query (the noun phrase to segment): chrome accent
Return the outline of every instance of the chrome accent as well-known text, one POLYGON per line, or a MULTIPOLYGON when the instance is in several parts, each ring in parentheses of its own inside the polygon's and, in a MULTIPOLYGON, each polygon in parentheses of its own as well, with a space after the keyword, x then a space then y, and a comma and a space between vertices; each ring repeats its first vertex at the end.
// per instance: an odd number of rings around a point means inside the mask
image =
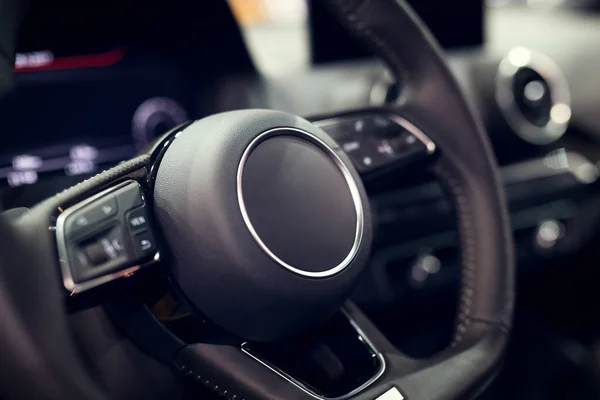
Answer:
POLYGON ((553 219, 547 219, 540 222, 537 228, 534 242, 538 248, 547 250, 553 248, 557 244, 558 240, 564 236, 565 228, 564 224, 557 220, 553 219))
POLYGON ((436 150, 436 145, 429 137, 413 124, 404 118, 394 114, 390 113, 366 112, 360 112, 355 115, 351 115, 329 118, 323 120, 313 121, 313 124, 321 128, 326 126, 361 117, 362 116, 381 116, 389 119, 406 130, 425 145, 428 154, 433 154, 436 150))
POLYGON ((70 295, 74 295, 112 281, 130 276, 145 266, 149 264, 160 260, 160 254, 157 250, 152 260, 144 264, 135 265, 124 270, 117 271, 79 283, 74 282, 68 262, 68 255, 65 237, 64 226, 67 218, 74 212, 82 208, 96 200, 121 188, 134 181, 128 180, 115 186, 98 193, 68 208, 58 216, 56 223, 56 235, 60 266, 63 279, 64 286, 70 293, 70 295))
POLYGON ((580 184, 592 184, 600 178, 600 170, 596 170, 593 163, 584 156, 579 153, 562 149, 558 149, 549 153, 542 158, 531 160, 509 165, 501 168, 501 175, 505 184, 510 184, 523 183, 531 180, 556 176, 566 173, 571 174, 580 184))
POLYGON ((363 206, 358 187, 350 171, 334 149, 317 137, 308 132, 296 128, 286 127, 281 127, 268 130, 262 133, 253 139, 242 155, 237 172, 237 194, 240 210, 244 221, 250 233, 261 249, 272 259, 280 265, 290 271, 300 275, 315 278, 321 278, 330 276, 340 272, 350 264, 358 252, 362 241, 364 226, 364 217, 363 206), (325 271, 316 272, 306 271, 296 268, 282 260, 269 249, 257 233, 251 222, 245 206, 242 189, 243 170, 248 158, 257 145, 268 138, 279 135, 290 135, 290 130, 295 135, 309 140, 311 143, 315 144, 328 155, 341 171, 348 185, 354 202, 356 214, 356 230, 353 244, 347 256, 336 266, 325 271))
POLYGON ((393 387, 375 399, 376 400, 404 400, 404 398, 397 388, 393 387))
POLYGON ((366 345, 369 349, 378 359, 380 363, 380 369, 376 372, 374 376, 362 385, 348 393, 338 397, 324 397, 314 392, 309 388, 283 371, 258 357, 250 352, 247 347, 248 342, 242 343, 241 350, 246 354, 284 379, 296 386, 304 392, 316 399, 323 400, 345 400, 355 395, 364 390, 380 378, 386 370, 386 361, 382 354, 379 352, 353 319, 347 311, 342 308, 341 311, 348 320, 350 324, 358 334, 358 339, 366 345))
MULTIPOLYGON (((369 96, 369 103, 374 106, 382 106, 386 104, 386 100, 391 87, 397 82, 394 76, 388 69, 384 69, 382 73, 377 78, 371 89, 369 96)), ((394 103, 399 99, 394 99, 394 103)))
POLYGON ((496 102, 507 122, 517 135, 528 142, 539 145, 549 144, 560 138, 566 131, 571 115, 571 97, 567 80, 555 62, 547 56, 541 53, 532 51, 523 47, 518 47, 511 50, 507 56, 500 62, 496 79, 496 102), (512 88, 515 74, 523 68, 527 68, 536 72, 546 81, 551 93, 552 104, 549 122, 543 127, 537 126, 528 121, 523 115, 516 104, 512 88))
POLYGON ((434 142, 417 127, 407 120, 394 114, 387 116, 393 121, 407 130, 407 131, 413 135, 425 145, 429 154, 433 154, 436 150, 436 146, 434 142))

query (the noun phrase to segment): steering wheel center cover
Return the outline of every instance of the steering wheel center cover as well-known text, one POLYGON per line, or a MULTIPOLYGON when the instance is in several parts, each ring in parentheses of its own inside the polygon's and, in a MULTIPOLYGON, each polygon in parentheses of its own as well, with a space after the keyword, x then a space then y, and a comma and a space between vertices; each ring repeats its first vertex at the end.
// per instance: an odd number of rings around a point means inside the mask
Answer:
POLYGON ((238 198, 242 215, 251 234, 266 254, 283 267, 299 275, 316 278, 328 277, 341 271, 351 263, 359 249, 362 238, 364 221, 360 192, 350 171, 333 149, 315 136, 305 131, 291 128, 277 128, 261 134, 253 140, 242 156, 237 175, 238 198))
POLYGON ((371 223, 364 189, 354 168, 335 142, 319 129, 303 119, 281 112, 261 110, 248 110, 219 114, 196 122, 184 130, 168 148, 158 168, 155 187, 155 212, 172 253, 170 262, 174 279, 192 304, 214 322, 235 334, 251 340, 268 341, 299 333, 325 321, 346 299, 367 258, 371 241, 371 223))

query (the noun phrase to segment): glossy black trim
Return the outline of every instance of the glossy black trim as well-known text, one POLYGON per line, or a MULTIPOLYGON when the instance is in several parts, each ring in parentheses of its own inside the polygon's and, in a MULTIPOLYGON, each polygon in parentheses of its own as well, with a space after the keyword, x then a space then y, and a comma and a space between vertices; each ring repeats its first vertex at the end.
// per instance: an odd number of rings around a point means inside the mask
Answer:
POLYGON ((162 135, 146 148, 143 152, 150 156, 147 169, 148 173, 147 178, 148 188, 151 194, 153 193, 158 167, 164 155, 169 147, 181 132, 195 121, 188 121, 176 127, 162 135))

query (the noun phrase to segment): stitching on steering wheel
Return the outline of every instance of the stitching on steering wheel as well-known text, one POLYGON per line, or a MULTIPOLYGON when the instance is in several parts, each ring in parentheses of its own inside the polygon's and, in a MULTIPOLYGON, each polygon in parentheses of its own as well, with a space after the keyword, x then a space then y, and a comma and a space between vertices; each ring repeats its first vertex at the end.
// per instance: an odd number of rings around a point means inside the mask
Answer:
POLYGON ((364 38, 370 41, 372 45, 374 45, 380 49, 389 59, 393 67, 405 72, 409 70, 404 67, 403 63, 386 43, 385 41, 378 36, 366 25, 360 20, 352 10, 363 6, 365 2, 360 2, 354 5, 354 8, 344 0, 329 0, 332 2, 337 4, 340 11, 346 16, 348 23, 354 25, 352 27, 362 34, 364 38))
POLYGON ((245 398, 237 395, 232 391, 225 389, 223 391, 219 391, 219 385, 216 384, 196 373, 192 369, 188 369, 185 365, 182 364, 177 367, 181 370, 186 371, 184 375, 188 377, 195 375, 193 378, 194 380, 203 384, 204 386, 218 394, 231 400, 245 400, 245 398))
POLYGON ((475 291, 473 281, 475 274, 475 243, 470 215, 468 211, 468 202, 463 189, 459 182, 454 176, 450 170, 444 168, 440 165, 436 165, 434 169, 449 187, 456 201, 456 205, 458 213, 459 233, 462 237, 461 241, 463 253, 462 255, 461 288, 461 292, 459 304, 458 322, 451 347, 456 347, 464 338, 467 332, 468 328, 472 323, 472 310, 473 298, 475 291))
POLYGON ((93 188, 112 181, 118 177, 134 171, 146 165, 150 157, 147 155, 143 155, 122 163, 109 169, 103 171, 81 182, 62 191, 47 199, 36 207, 44 205, 50 202, 60 206, 62 203, 78 196, 93 188))

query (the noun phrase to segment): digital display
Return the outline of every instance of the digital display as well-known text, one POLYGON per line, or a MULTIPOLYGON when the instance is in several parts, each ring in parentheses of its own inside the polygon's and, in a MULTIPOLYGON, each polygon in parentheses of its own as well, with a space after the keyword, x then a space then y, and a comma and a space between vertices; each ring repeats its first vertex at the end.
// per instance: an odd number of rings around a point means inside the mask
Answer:
POLYGON ((256 72, 226 1, 150 0, 108 1, 104 0, 33 0, 28 6, 20 26, 14 68, 14 86, 0 98, 0 119, 2 123, 2 145, 0 149, 0 208, 29 206, 101 170, 134 156, 145 143, 179 123, 198 116, 204 99, 199 97, 205 88, 225 75, 256 72))
POLYGON ((23 72, 72 69, 106 67, 116 64, 124 58, 125 54, 124 48, 120 47, 112 50, 101 53, 88 54, 75 56, 65 56, 61 57, 55 56, 54 52, 50 50, 33 51, 31 52, 17 53, 15 59, 14 72, 23 72))
MULTIPOLYGON (((157 136, 175 126, 189 119, 183 100, 182 86, 176 75, 159 65, 146 65, 142 68, 137 68, 133 65, 106 68, 74 70, 47 70, 35 73, 23 72, 15 75, 16 86, 0 100, 0 118, 6 133, 0 153, 0 182, 4 181, 13 187, 37 182, 41 174, 49 172, 60 172, 70 176, 93 173, 102 165, 113 164, 129 158, 157 136)), ((41 52, 36 56, 28 55, 28 61, 21 60, 21 66, 28 62, 27 68, 42 65, 45 69, 54 65, 41 55, 46 53, 41 52)), ((89 58, 77 57, 76 62, 89 61, 89 58)))

